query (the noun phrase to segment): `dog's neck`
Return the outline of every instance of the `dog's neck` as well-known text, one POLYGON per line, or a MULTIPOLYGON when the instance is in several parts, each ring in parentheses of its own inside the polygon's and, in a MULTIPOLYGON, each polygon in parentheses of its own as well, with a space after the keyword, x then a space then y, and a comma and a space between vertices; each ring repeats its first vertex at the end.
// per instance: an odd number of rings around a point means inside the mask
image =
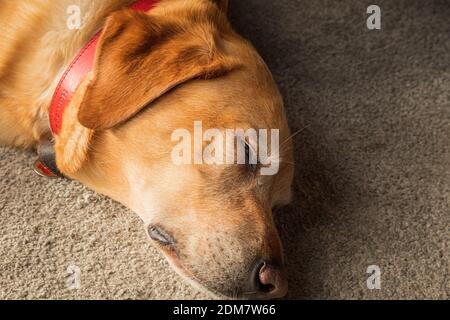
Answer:
MULTIPOLYGON (((102 33, 102 31, 98 31, 93 37, 79 52, 74 58, 63 74, 54 92, 49 111, 50 125, 53 135, 58 135, 61 129, 62 123, 62 117, 65 109, 70 102, 78 86, 93 68, 97 46, 102 33)), ((151 10, 158 2, 158 0, 136 0, 130 7, 132 10, 145 12, 151 10)))
MULTIPOLYGON (((48 114, 50 127, 52 135, 55 136, 59 134, 62 126, 63 115, 66 108, 69 104, 74 94, 78 87, 92 69, 94 65, 96 47, 103 31, 99 30, 92 38, 78 53, 66 68, 57 85, 52 98, 48 114)), ((51 177, 62 176, 55 164, 55 154, 52 148, 52 139, 47 139, 52 136, 47 134, 41 138, 38 147, 38 152, 39 158, 35 165, 35 171, 42 176, 51 177), (39 150, 45 150, 45 152, 39 152, 39 150)), ((137 11, 147 11, 152 9, 160 0, 137 0, 128 7, 137 11)))
POLYGON ((9 132, 1 140, 9 145, 27 148, 35 148, 42 137, 50 133, 48 114, 53 94, 63 73, 73 58, 80 50, 104 24, 107 18, 114 12, 132 4, 135 0, 111 0, 103 1, 81 0, 59 0, 57 1, 21 1, 4 6, 0 5, 2 31, 6 36, 0 37, 0 48, 2 48, 0 56, 0 106, 2 104, 0 130, 9 132), (78 14, 80 25, 78 30, 73 16, 78 14), (18 125, 11 126, 10 122, 18 125))

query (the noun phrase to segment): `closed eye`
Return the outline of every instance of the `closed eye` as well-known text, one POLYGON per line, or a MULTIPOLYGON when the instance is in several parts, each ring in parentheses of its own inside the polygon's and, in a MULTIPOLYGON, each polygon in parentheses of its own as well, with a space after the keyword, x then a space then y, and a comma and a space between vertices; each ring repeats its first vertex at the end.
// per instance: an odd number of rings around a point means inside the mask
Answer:
POLYGON ((147 230, 148 232, 149 237, 154 241, 163 246, 169 246, 174 247, 176 243, 173 237, 163 229, 161 227, 154 225, 150 225, 147 230))
POLYGON ((255 174, 258 168, 258 162, 256 152, 249 144, 249 143, 245 141, 245 164, 249 171, 255 174))

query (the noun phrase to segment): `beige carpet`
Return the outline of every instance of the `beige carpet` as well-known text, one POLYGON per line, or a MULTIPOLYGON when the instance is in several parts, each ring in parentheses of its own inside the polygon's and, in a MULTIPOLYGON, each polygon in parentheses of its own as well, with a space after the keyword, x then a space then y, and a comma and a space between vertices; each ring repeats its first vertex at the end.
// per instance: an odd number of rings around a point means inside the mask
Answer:
MULTIPOLYGON (((278 222, 286 249, 290 284, 290 298, 324 299, 347 298, 385 299, 400 298, 449 298, 450 160, 450 2, 446 0, 376 0, 382 11, 382 31, 368 31, 365 24, 366 8, 373 1, 289 0, 265 1, 258 0, 232 1, 232 17, 237 28, 254 42, 271 67, 284 95, 291 124, 294 130, 307 127, 296 140, 297 156, 296 197, 294 205, 278 213, 278 222), (366 268, 374 264, 381 268, 381 290, 368 290, 366 268)), ((40 179, 31 172, 34 154, 0 147, 0 299, 29 298, 137 298, 141 299, 208 298, 182 282, 157 252, 147 245, 145 234, 136 216, 122 207, 85 189, 76 182, 40 179), (77 265, 81 272, 81 288, 70 291, 66 285, 67 267, 77 265)))

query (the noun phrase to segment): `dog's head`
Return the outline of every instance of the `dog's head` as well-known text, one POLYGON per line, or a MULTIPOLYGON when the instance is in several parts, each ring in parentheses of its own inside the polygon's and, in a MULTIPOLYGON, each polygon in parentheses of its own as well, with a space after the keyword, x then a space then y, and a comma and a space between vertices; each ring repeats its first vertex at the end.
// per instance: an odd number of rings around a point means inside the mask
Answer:
POLYGON ((164 1, 148 14, 126 10, 115 13, 109 18, 100 41, 93 72, 81 85, 64 115, 62 130, 56 141, 57 164, 63 173, 121 202, 139 214, 144 222, 148 235, 177 271, 201 287, 223 296, 249 298, 271 298, 284 296, 287 289, 283 268, 282 246, 273 221, 272 208, 289 202, 293 170, 292 144, 280 94, 265 64, 251 45, 232 30, 224 12, 226 1, 214 4, 211 0, 180 1, 164 1), (268 157, 259 162, 248 160, 258 158, 263 129, 267 130, 268 157), (245 135, 226 135, 237 128, 257 133, 245 135), (209 161, 216 156, 232 161, 209 161), (245 162, 236 161, 242 155, 245 162), (203 158, 209 151, 210 159, 203 158))

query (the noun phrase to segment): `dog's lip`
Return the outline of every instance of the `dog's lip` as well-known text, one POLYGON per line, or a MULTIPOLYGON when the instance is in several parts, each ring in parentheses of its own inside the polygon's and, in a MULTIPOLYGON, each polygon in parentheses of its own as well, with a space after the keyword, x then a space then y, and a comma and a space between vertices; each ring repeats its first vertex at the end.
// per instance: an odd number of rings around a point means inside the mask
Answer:
POLYGON ((240 292, 236 295, 229 294, 221 292, 219 290, 211 288, 205 285, 204 282, 197 278, 184 264, 180 259, 178 254, 175 250, 170 247, 166 246, 158 245, 159 248, 161 248, 170 264, 174 267, 177 272, 188 279, 194 287, 200 290, 209 294, 218 299, 225 300, 269 300, 280 299, 284 297, 288 291, 286 287, 286 293, 279 297, 269 297, 263 293, 253 292, 240 292))
POLYGON ((208 294, 217 299, 226 300, 248 300, 257 299, 261 300, 265 299, 263 296, 255 295, 255 293, 249 292, 240 292, 236 297, 231 294, 222 293, 216 289, 206 286, 204 282, 197 278, 185 265, 180 259, 177 253, 169 247, 160 245, 154 241, 157 245, 163 252, 166 256, 169 263, 180 275, 187 278, 190 283, 196 288, 208 294))

